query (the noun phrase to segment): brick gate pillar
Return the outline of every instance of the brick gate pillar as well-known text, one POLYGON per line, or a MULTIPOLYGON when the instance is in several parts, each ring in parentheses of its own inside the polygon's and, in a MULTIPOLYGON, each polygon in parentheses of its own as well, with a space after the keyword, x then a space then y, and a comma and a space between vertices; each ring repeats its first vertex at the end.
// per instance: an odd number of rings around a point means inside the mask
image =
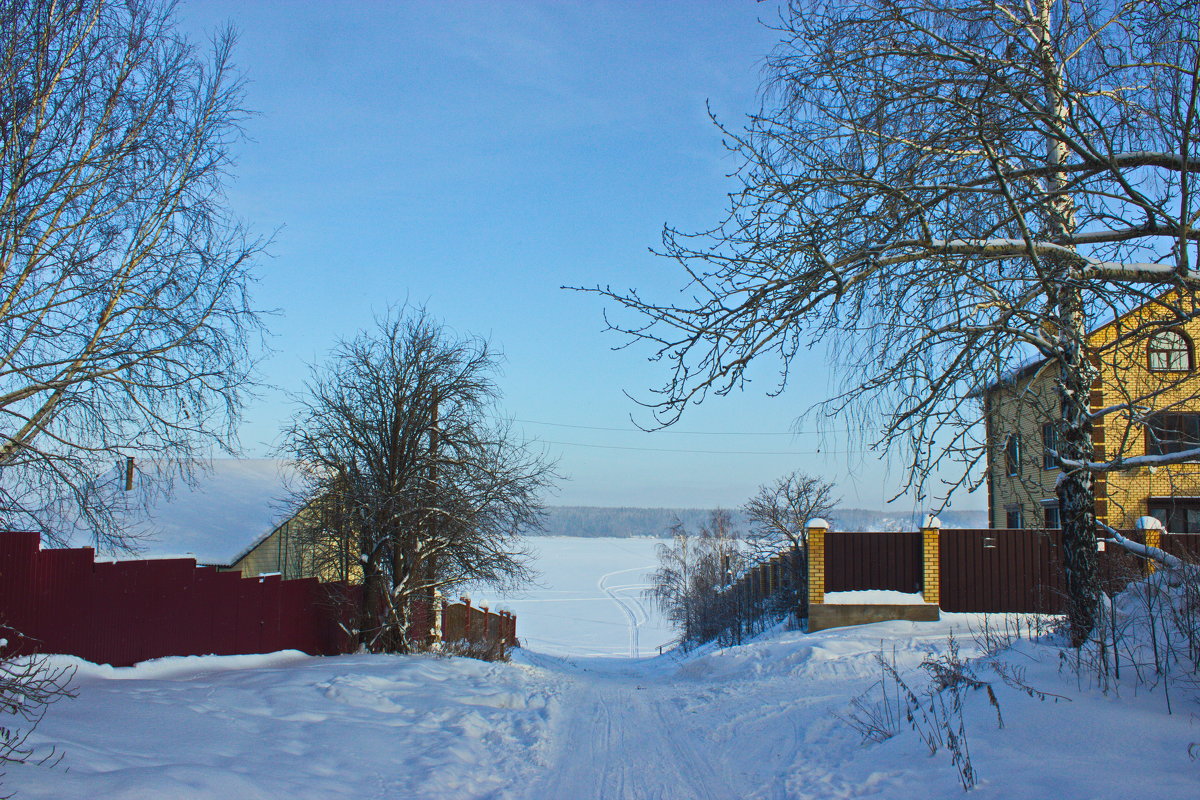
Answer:
POLYGON ((815 518, 808 521, 806 526, 808 551, 808 605, 823 604, 825 591, 825 538, 830 525, 823 519, 815 518))
MULTIPOLYGON (((1164 527, 1161 521, 1151 516, 1138 517, 1135 524, 1144 537, 1144 544, 1148 547, 1162 548, 1162 535, 1164 527)), ((1153 573, 1156 568, 1156 562, 1150 558, 1146 558, 1144 564, 1144 568, 1147 574, 1153 573)))
POLYGON ((940 605, 940 530, 941 522, 936 516, 927 515, 921 529, 922 539, 922 597, 927 604, 940 605))

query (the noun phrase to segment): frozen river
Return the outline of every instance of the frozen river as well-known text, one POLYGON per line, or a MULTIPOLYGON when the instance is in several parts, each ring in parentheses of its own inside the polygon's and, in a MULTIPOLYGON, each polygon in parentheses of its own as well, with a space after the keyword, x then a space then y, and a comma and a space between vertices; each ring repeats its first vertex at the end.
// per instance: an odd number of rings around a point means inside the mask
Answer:
POLYGON ((528 540, 537 555, 535 565, 541 574, 536 586, 504 597, 480 588, 469 591, 474 603, 509 609, 517 615, 518 635, 524 647, 553 655, 592 655, 634 657, 657 654, 659 646, 669 643, 675 635, 660 613, 644 595, 657 562, 655 548, 660 540, 627 538, 533 537, 528 540))

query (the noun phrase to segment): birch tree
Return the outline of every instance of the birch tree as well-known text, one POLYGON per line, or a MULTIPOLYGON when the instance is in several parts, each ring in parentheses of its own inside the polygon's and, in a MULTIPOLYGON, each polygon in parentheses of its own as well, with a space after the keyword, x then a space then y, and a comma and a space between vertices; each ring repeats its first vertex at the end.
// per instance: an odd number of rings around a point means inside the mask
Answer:
MULTIPOLYGON (((873 0, 861 3, 792 1, 780 12, 778 46, 766 60, 762 107, 739 129, 721 129, 741 164, 728 215, 715 229, 694 235, 667 228, 662 252, 686 270, 686 299, 665 303, 632 291, 597 290, 636 313, 614 326, 653 347, 669 368, 668 380, 651 402, 662 425, 676 421, 689 403, 742 386, 747 365, 771 356, 780 359, 782 384, 799 349, 826 346, 844 379, 843 389, 814 411, 830 415, 853 413, 877 422, 873 446, 900 454, 908 466, 908 488, 927 491, 934 466, 957 462, 964 477, 940 488, 948 493, 981 480, 980 392, 1028 359, 1040 360, 1056 374, 1059 485, 1072 638, 1078 644, 1093 627, 1097 596, 1093 474, 1129 466, 1119 458, 1095 458, 1089 393, 1103 354, 1090 346, 1087 333, 1099 323, 1147 302, 1161 307, 1122 343, 1195 318, 1199 157, 1194 149, 1200 111, 1200 10, 1196 2, 1148 2, 873 0)), ((1127 402, 1099 412, 1141 421, 1145 409, 1127 402)), ((1160 458, 1159 462, 1195 459, 1195 450, 1160 458)))
POLYGON ((731 625, 738 610, 732 604, 732 599, 722 593, 747 563, 739 544, 739 534, 734 528, 732 516, 726 509, 714 509, 694 534, 677 518, 667 531, 671 542, 657 545, 658 566, 651 577, 651 588, 646 592, 679 632, 679 642, 686 649, 710 640, 731 625))
POLYGON ((340 577, 362 579, 365 603, 359 610, 359 643, 371 650, 403 651, 410 648, 412 613, 417 603, 432 603, 433 592, 475 580, 506 588, 531 578, 521 535, 540 526, 543 512, 540 496, 554 479, 553 464, 517 437, 498 414, 497 354, 484 339, 456 336, 421 309, 412 309, 378 320, 374 328, 337 345, 327 365, 314 367, 296 415, 285 432, 285 448, 306 475, 305 494, 320 521, 315 549, 340 561, 346 552, 354 554, 355 569, 340 577))
POLYGON ((96 480, 125 457, 147 455, 161 464, 185 465, 197 456, 228 449, 250 379, 258 320, 247 298, 251 264, 261 245, 227 211, 222 189, 243 118, 242 89, 230 66, 232 34, 219 35, 206 55, 187 42, 174 30, 170 4, 152 0, 55 2, 1 0, 0 13, 0 525, 41 529, 52 544, 65 544, 65 531, 84 527, 103 550, 133 545, 112 514, 116 493, 96 480))

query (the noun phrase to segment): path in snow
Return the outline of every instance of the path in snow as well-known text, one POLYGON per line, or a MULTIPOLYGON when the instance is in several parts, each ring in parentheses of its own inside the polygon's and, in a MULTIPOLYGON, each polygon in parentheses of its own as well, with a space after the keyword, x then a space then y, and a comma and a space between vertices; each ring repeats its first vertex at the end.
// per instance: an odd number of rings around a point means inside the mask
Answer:
POLYGON ((548 763, 528 789, 528 800, 569 797, 578 800, 689 798, 696 800, 726 800, 746 795, 730 783, 703 744, 703 730, 690 730, 672 686, 639 664, 626 669, 612 669, 588 659, 590 666, 571 669, 570 661, 555 665, 546 660, 541 663, 569 678, 560 698, 564 716, 554 728, 555 748, 547 756, 548 763))

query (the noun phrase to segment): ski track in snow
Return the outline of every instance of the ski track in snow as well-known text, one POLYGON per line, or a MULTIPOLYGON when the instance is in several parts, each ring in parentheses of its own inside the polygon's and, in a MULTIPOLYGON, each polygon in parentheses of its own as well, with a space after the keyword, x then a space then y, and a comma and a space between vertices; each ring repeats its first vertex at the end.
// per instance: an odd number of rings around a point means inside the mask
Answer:
POLYGON ((640 658, 639 634, 641 625, 648 620, 648 615, 637 596, 623 597, 616 592, 634 589, 639 591, 647 587, 643 584, 636 584, 613 587, 608 586, 609 579, 617 575, 633 572, 644 572, 654 567, 650 565, 613 571, 605 574, 598 579, 597 585, 613 602, 617 604, 628 618, 629 632, 629 657, 634 658, 640 658))

